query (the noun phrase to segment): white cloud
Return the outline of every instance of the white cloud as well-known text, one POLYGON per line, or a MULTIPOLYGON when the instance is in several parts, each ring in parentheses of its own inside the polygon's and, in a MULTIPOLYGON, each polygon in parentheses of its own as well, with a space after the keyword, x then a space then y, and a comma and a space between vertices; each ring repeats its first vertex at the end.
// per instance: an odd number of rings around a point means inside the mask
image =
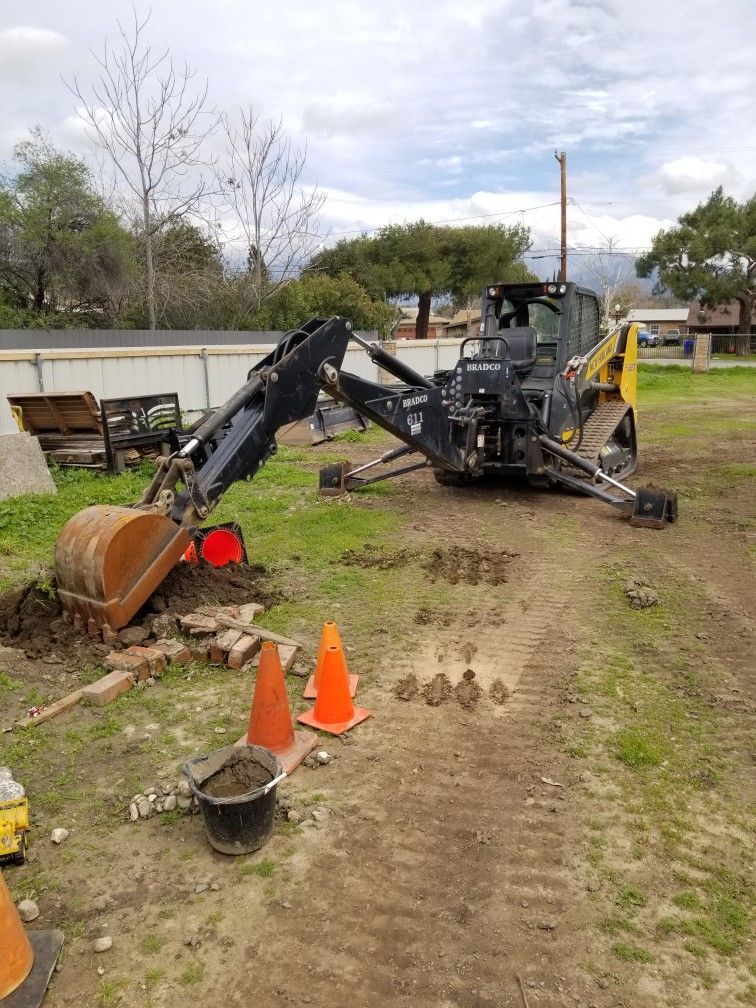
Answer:
MULTIPOLYGON (((719 0, 715 17, 709 0, 600 0, 534 0, 530 5, 507 0, 383 0, 377 5, 348 0, 288 0, 286 7, 219 0, 210 19, 202 0, 163 0, 153 5, 149 37, 156 50, 168 45, 177 63, 187 62, 209 79, 212 102, 223 109, 252 101, 262 115, 281 119, 297 143, 308 143, 306 182, 317 182, 331 193, 326 218, 334 229, 348 230, 422 216, 432 220, 510 210, 552 201, 558 197, 558 171, 552 157, 555 149, 568 152, 569 188, 589 217, 570 207, 571 241, 605 245, 601 231, 628 247, 643 245, 663 222, 672 221, 721 180, 739 199, 751 194, 756 176, 756 153, 750 140, 756 129, 756 66, 745 25, 753 20, 753 0, 719 0)), ((7 157, 11 136, 37 123, 49 127, 55 140, 89 154, 89 146, 75 118, 75 102, 58 79, 76 74, 84 87, 98 76, 88 49, 100 50, 106 34, 114 42, 115 18, 130 22, 132 0, 94 4, 89 0, 34 0, 35 29, 20 28, 29 16, 30 0, 2 0, 0 43, 0 161, 7 157)), ((558 209, 549 208, 524 215, 541 247, 558 239, 558 209)), ((147 12, 150 0, 133 0, 139 13, 147 12)))
POLYGON ((462 172, 463 168, 463 158, 457 155, 437 159, 435 162, 436 166, 443 170, 447 171, 452 174, 458 174, 462 172))
POLYGON ((666 193, 673 194, 690 193, 699 193, 703 190, 713 189, 718 186, 737 181, 737 177, 731 164, 692 156, 686 156, 664 163, 657 173, 657 179, 666 193))
MULTIPOLYGON (((411 222, 421 219, 431 222, 452 222, 460 226, 497 223, 511 224, 521 223, 531 228, 534 250, 558 249, 560 234, 560 214, 558 205, 542 205, 553 203, 553 195, 547 192, 505 193, 479 191, 467 197, 418 200, 377 199, 342 190, 329 190, 324 215, 331 230, 329 243, 362 230, 370 231, 386 224, 411 222)), ((671 220, 641 214, 615 215, 604 212, 592 213, 588 207, 580 216, 571 213, 568 219, 568 239, 571 249, 606 248, 608 236, 619 249, 645 249, 660 228, 669 226, 671 220)))
POLYGON ((0 70, 6 75, 31 75, 45 68, 69 46, 69 39, 61 33, 47 29, 24 25, 20 25, 0 31, 0 70))
POLYGON ((353 95, 335 96, 327 101, 310 104, 303 110, 302 117, 303 128, 305 132, 328 137, 373 131, 390 123, 395 114, 395 110, 389 102, 377 100, 366 96, 361 98, 353 95))

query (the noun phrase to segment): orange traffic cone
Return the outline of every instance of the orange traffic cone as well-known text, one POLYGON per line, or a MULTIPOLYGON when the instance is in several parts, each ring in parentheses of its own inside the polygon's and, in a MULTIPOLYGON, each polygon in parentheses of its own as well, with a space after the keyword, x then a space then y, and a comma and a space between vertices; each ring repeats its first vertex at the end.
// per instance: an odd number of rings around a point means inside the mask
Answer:
MULTIPOLYGON (((335 622, 324 622, 320 643, 318 656, 314 675, 310 677, 303 693, 304 699, 314 699, 317 695, 322 673, 323 663, 327 647, 332 644, 338 646, 341 650, 342 659, 346 668, 346 661, 340 636, 335 622)), ((349 674, 347 669, 350 697, 354 698, 357 688, 358 676, 349 674)))
POLYGON ((340 646, 330 644, 326 649, 318 692, 314 708, 298 716, 297 720, 312 727, 337 735, 350 729, 370 716, 371 712, 367 709, 354 706, 349 694, 349 682, 340 646))
POLYGON ((294 730, 285 684, 284 675, 277 647, 274 643, 267 641, 262 644, 256 682, 247 735, 243 742, 268 748, 278 756, 286 773, 290 774, 317 745, 317 737, 313 732, 294 730))
POLYGON ((33 965, 34 957, 31 945, 3 877, 0 872, 0 1002, 8 995, 19 987, 29 974, 33 965))

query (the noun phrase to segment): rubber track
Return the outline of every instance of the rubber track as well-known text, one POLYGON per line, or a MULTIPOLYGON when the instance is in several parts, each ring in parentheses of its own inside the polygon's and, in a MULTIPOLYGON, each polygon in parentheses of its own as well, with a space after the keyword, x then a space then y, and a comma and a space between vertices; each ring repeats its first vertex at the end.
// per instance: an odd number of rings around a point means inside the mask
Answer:
POLYGON ((629 404, 624 403, 607 403, 597 407, 583 426, 583 436, 581 444, 576 454, 594 464, 599 464, 601 450, 631 408, 629 404))

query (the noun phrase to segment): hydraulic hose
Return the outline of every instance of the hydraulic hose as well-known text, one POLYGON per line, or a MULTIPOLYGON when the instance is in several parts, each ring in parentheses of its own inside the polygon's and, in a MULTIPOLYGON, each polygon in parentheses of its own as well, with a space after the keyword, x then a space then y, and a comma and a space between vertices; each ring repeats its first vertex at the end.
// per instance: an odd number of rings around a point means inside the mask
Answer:
POLYGON ((568 444, 574 439, 577 426, 577 415, 573 400, 570 394, 568 384, 564 374, 560 374, 559 377, 562 390, 565 399, 570 412, 573 427, 570 436, 565 443, 568 444))
POLYGON ((578 418, 579 431, 580 431, 577 442, 574 449, 575 452, 579 451, 583 438, 583 417, 580 393, 577 386, 577 382, 573 380, 573 385, 578 418))

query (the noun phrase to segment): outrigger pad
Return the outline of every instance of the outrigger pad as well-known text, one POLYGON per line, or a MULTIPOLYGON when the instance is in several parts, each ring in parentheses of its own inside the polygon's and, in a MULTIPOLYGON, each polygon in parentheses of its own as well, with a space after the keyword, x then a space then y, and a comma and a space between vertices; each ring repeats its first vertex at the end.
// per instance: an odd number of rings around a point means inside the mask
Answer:
POLYGON ((677 494, 670 491, 648 487, 637 489, 632 514, 630 518, 630 524, 637 527, 658 528, 663 528, 677 519, 677 494))
POLYGON ((319 478, 319 491, 322 495, 329 496, 337 496, 347 491, 346 478, 351 469, 351 464, 347 461, 324 466, 320 469, 319 478))

